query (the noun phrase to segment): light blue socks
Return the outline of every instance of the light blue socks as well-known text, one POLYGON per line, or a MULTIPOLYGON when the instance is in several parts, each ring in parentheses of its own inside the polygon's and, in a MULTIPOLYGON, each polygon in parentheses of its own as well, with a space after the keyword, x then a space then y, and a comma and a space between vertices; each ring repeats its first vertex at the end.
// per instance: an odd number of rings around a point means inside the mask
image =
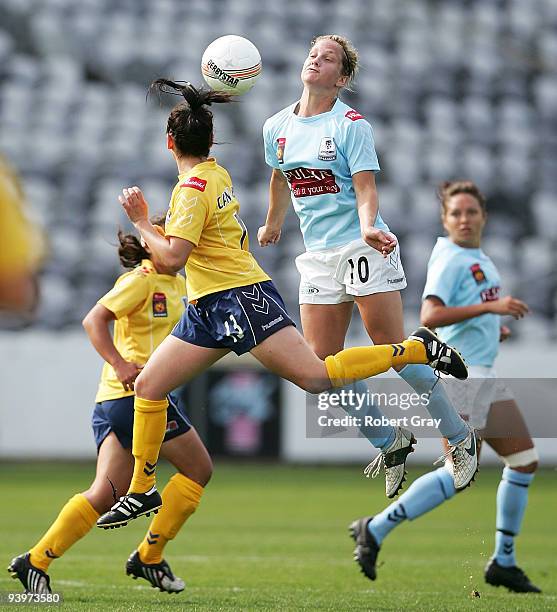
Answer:
POLYGON ((428 512, 454 496, 456 492, 452 476, 446 468, 441 468, 424 475, 414 481, 405 493, 401 495, 397 501, 393 503, 373 518, 368 525, 368 529, 379 545, 390 531, 407 519, 412 520, 428 512))
POLYGON ((463 440, 468 434, 468 426, 458 414, 450 401, 442 384, 429 366, 420 364, 409 364, 397 373, 419 394, 427 394, 433 388, 427 409, 433 419, 440 419, 439 430, 452 446, 463 440))
POLYGON ((519 533, 528 500, 528 487, 534 477, 534 473, 524 473, 505 467, 503 471, 502 478, 497 491, 496 539, 493 557, 500 566, 508 567, 516 565, 514 546, 514 537, 519 533))
POLYGON ((395 428, 391 425, 385 425, 367 426, 363 424, 366 416, 381 420, 384 415, 381 411, 373 402, 367 384, 362 380, 360 380, 329 393, 337 393, 344 391, 354 399, 353 403, 344 402, 340 404, 344 411, 348 414, 362 419, 362 424, 359 428, 360 431, 373 446, 379 449, 387 448, 393 441, 395 437, 395 428))
MULTIPOLYGON (((445 467, 423 475, 417 479, 401 497, 374 517, 367 526, 379 546, 390 531, 407 519, 412 520, 430 511, 455 495, 456 492, 452 476, 445 467)), ((534 473, 522 473, 505 466, 497 494, 496 542, 493 556, 499 565, 506 567, 515 566, 514 537, 519 533, 528 500, 528 487, 534 477, 534 473)))

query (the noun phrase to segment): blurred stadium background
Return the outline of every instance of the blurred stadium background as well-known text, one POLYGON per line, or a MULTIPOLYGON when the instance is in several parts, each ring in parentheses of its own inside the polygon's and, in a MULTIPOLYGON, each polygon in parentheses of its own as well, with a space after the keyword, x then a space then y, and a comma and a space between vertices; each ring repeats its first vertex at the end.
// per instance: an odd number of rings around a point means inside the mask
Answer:
MULTIPOLYGON (((292 259, 303 250, 295 216, 290 214, 279 246, 263 250, 256 247, 255 232, 266 216, 268 169, 264 164, 261 131, 263 120, 298 97, 300 90, 299 71, 313 35, 334 31, 350 37, 361 53, 361 71, 353 93, 346 92, 345 100, 371 119, 382 169, 378 182, 382 213, 400 240, 409 285, 404 293, 408 330, 416 324, 427 259, 440 227, 434 186, 446 178, 469 177, 476 181, 489 197, 490 217, 485 248, 501 269, 505 291, 528 301, 534 313, 513 327, 514 340, 504 347, 498 371, 505 376, 554 377, 557 297, 557 208, 554 197, 557 178, 557 0, 315 0, 272 2, 247 0, 0 0, 0 149, 20 171, 34 217, 46 228, 52 251, 41 279, 42 298, 35 322, 30 325, 3 317, 0 344, 4 360, 1 374, 0 457, 91 457, 95 454, 87 422, 101 365, 80 327, 82 317, 120 274, 114 246, 117 226, 127 227, 116 198, 122 186, 137 184, 144 188, 153 210, 165 210, 176 169, 163 144, 168 108, 144 99, 149 82, 160 75, 201 83, 200 57, 208 42, 230 32, 250 37, 262 53, 264 71, 255 88, 230 108, 217 109, 216 157, 232 174, 255 254, 274 279, 296 317, 298 277, 292 259), (52 432, 48 444, 40 439, 44 430, 52 432)), ((303 397, 284 384, 270 400, 273 413, 283 403, 282 420, 272 419, 273 454, 292 460, 353 460, 368 457, 367 445, 348 440, 331 442, 304 440, 303 397)), ((217 431, 213 448, 224 453, 263 454, 265 432, 243 421, 234 432, 217 431)), ((205 417, 209 391, 217 385, 218 377, 201 381, 193 392, 192 410, 202 431, 210 428, 205 417)), ((252 371, 252 380, 237 369, 219 371, 241 390, 258 388, 260 372, 252 371)), ((359 324, 351 326, 351 344, 364 334, 359 324)), ((546 461, 557 460, 547 439, 546 461)))
MULTIPOLYGON (((261 50, 264 71, 255 88, 230 108, 217 109, 217 158, 231 171, 256 256, 274 279, 296 318, 298 276, 292 260, 303 248, 295 216, 290 214, 279 246, 262 250, 255 243, 256 230, 265 218, 269 169, 264 165, 261 132, 263 120, 299 96, 299 72, 312 36, 333 31, 348 36, 360 51, 362 68, 354 90, 343 97, 372 122, 382 169, 377 181, 383 215, 400 239, 409 285, 404 294, 408 332, 416 325, 426 262, 440 227, 434 190, 441 179, 472 177, 489 196, 490 218, 485 247, 502 272, 505 291, 530 302, 534 314, 512 327, 515 338, 504 346, 497 370, 505 377, 554 378, 557 359, 557 207, 554 196, 557 178, 557 0, 0 0, 0 152, 9 158, 22 177, 33 216, 45 227, 52 251, 41 278, 42 300, 33 324, 0 316, 0 488, 2 495, 0 554, 3 563, 27 548, 40 535, 72 492, 87 488, 93 469, 95 449, 88 421, 102 364, 79 325, 84 315, 120 274, 114 245, 117 226, 128 227, 116 198, 122 186, 137 184, 144 188, 153 210, 165 210, 176 169, 163 144, 168 109, 144 98, 149 82, 159 76, 202 82, 199 61, 207 43, 226 33, 247 35, 261 50), (35 462, 34 459, 65 459, 67 463, 35 462)), ((545 469, 537 475, 519 547, 525 568, 546 594, 537 599, 521 598, 484 587, 482 570, 491 551, 498 470, 483 469, 473 489, 435 512, 399 530, 381 553, 380 580, 372 584, 357 574, 345 528, 349 521, 385 506, 381 482, 368 483, 354 466, 322 469, 296 464, 367 463, 371 455, 367 441, 350 439, 307 439, 303 393, 246 363, 232 359, 192 383, 187 390, 192 417, 213 455, 221 458, 201 509, 167 553, 173 569, 189 583, 187 593, 172 602, 125 577, 122 565, 146 526, 139 521, 111 538, 96 530, 53 567, 53 584, 72 610, 137 610, 189 607, 193 609, 454 610, 555 610, 555 550, 550 509, 555 506, 556 430, 537 442, 545 469), (229 462, 232 457, 259 458, 248 465, 229 462)), ((437 439, 421 440, 411 463, 428 462, 440 452, 437 439)), ((367 340, 357 320, 350 329, 349 344, 367 340)), ((0 591, 18 589, 4 572, 0 574, 0 591)), ((546 409, 555 411, 555 396, 548 396, 546 409)), ((425 470, 412 468, 410 481, 425 470)), ((521 404, 526 412, 536 399, 521 404)))

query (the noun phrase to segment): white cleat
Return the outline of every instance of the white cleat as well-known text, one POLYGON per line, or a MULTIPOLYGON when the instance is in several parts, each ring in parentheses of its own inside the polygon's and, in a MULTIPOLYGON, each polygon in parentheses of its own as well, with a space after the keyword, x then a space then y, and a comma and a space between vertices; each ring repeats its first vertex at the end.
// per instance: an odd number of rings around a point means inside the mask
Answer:
POLYGON ((381 467, 385 467, 386 491, 386 495, 389 499, 395 497, 402 487, 406 476, 405 465, 408 454, 414 451, 413 445, 416 444, 416 440, 411 431, 396 426, 395 431, 395 438, 389 447, 381 451, 379 455, 364 469, 364 474, 368 477, 374 478, 379 474, 381 467))
POLYGON ((457 491, 468 487, 473 481, 478 470, 478 450, 480 438, 474 429, 469 428, 469 433, 463 440, 455 445, 450 445, 446 453, 445 453, 434 462, 434 465, 443 462, 447 462, 447 465, 453 477, 455 487, 457 491))

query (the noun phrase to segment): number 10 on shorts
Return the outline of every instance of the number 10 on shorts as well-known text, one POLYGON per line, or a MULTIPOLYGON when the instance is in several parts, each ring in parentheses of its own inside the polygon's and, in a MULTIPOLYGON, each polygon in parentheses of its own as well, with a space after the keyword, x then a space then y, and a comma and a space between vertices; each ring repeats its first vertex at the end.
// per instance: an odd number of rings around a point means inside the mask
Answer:
POLYGON ((354 282, 354 276, 356 270, 360 281, 362 284, 366 283, 369 279, 370 273, 368 260, 365 256, 361 256, 357 261, 357 265, 352 258, 347 259, 350 266, 350 282, 353 286, 354 282))

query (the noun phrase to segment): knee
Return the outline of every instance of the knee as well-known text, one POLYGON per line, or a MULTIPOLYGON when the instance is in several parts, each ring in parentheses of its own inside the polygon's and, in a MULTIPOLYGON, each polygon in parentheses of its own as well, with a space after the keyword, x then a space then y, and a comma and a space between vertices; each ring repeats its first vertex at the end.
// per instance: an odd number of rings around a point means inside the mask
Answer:
POLYGON ((149 396, 148 398, 149 388, 147 380, 143 375, 142 371, 135 380, 133 387, 136 395, 144 399, 151 399, 149 396))
POLYGON ((208 454, 206 458, 199 466, 198 474, 196 480, 202 487, 206 487, 212 477, 213 473, 213 464, 212 460, 208 454))
POLYGON ((173 461, 172 462, 178 470, 181 475, 195 482, 204 488, 209 482, 213 474, 213 463, 211 458, 207 451, 205 451, 196 455, 193 461, 181 464, 173 461))
POLYGON ((207 465, 203 471, 202 471, 200 484, 204 487, 208 484, 212 477, 213 473, 213 464, 211 460, 209 458, 209 461, 207 465))
POLYGON ((538 463, 539 462, 535 461, 525 466, 519 466, 511 468, 512 469, 519 472, 526 473, 533 473, 537 470, 538 466, 538 463))
POLYGON ((146 400, 150 400, 154 401, 164 399, 167 394, 162 394, 154 387, 151 379, 147 375, 146 377, 143 370, 138 376, 134 384, 134 389, 136 396, 146 400))
POLYGON ((102 514, 108 511, 114 503, 114 497, 111 490, 106 489, 106 487, 99 486, 95 483, 93 483, 88 490, 84 491, 83 494, 96 511, 100 514, 102 514))
POLYGON ((536 448, 532 446, 532 448, 521 451, 502 457, 506 467, 522 473, 533 473, 537 470, 539 457, 536 448))
POLYGON ((302 375, 300 375, 294 382, 302 389, 308 393, 315 395, 321 393, 325 391, 331 390, 332 386, 329 379, 323 380, 312 378, 302 375))

